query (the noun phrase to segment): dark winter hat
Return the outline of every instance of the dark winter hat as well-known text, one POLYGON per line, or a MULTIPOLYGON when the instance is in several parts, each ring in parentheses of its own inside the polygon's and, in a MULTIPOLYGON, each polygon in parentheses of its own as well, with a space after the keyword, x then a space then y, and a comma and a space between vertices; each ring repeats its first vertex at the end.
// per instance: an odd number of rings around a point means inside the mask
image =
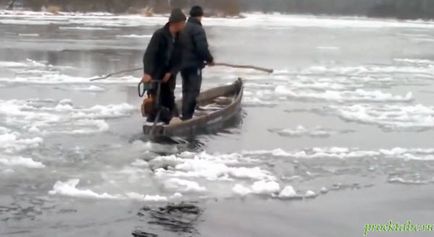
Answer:
POLYGON ((172 10, 169 20, 170 23, 176 23, 186 21, 186 17, 184 13, 183 13, 181 9, 177 8, 176 8, 172 10))
POLYGON ((200 17, 204 15, 204 11, 203 11, 202 7, 195 5, 197 6, 193 6, 190 11, 190 16, 193 17, 200 17))

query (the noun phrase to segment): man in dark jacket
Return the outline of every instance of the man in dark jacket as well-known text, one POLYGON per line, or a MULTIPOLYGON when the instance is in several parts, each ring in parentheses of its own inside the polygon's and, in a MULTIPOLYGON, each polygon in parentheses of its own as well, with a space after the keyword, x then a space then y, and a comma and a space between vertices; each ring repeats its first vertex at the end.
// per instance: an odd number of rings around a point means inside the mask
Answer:
POLYGON ((196 99, 200 92, 202 80, 202 69, 207 65, 213 66, 214 60, 209 50, 206 34, 202 26, 201 21, 204 14, 203 9, 199 6, 193 6, 190 12, 190 18, 189 18, 185 28, 181 34, 182 42, 184 47, 181 73, 183 81, 182 88, 183 86, 182 120, 187 120, 192 118, 196 107, 196 99))
POLYGON ((162 84, 154 83, 155 87, 149 92, 149 96, 154 98, 156 106, 155 107, 155 111, 148 116, 148 122, 154 122, 156 118, 157 114, 159 114, 159 120, 168 124, 173 116, 178 116, 175 101, 175 96, 174 92, 176 85, 176 76, 181 67, 182 57, 182 49, 180 41, 180 32, 184 29, 185 25, 186 17, 180 9, 174 9, 171 14, 169 21, 165 26, 154 33, 147 48, 143 58, 144 70, 144 74, 142 81, 146 83, 150 83, 153 81, 158 81, 162 84), (161 86, 159 98, 157 94, 158 86, 161 86))

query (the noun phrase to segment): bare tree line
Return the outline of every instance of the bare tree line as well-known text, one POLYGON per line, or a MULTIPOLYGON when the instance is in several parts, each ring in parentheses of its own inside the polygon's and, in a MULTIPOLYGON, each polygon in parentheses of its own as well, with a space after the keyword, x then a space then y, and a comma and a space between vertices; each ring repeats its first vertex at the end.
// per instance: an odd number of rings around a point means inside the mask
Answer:
POLYGON ((50 7, 64 11, 104 11, 118 13, 139 13, 146 9, 150 12, 157 13, 168 12, 171 8, 176 7, 187 8, 194 4, 200 4, 206 7, 211 14, 234 15, 238 15, 243 11, 283 12, 288 13, 311 14, 344 15, 353 15, 383 17, 412 18, 434 18, 434 0, 0 0, 0 4, 5 8, 22 7, 37 10, 46 9, 50 7))

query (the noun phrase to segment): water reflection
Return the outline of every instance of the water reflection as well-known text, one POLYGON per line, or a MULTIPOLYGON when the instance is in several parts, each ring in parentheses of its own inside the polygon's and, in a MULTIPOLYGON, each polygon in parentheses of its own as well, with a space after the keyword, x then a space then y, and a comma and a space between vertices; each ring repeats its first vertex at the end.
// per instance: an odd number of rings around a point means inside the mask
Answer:
POLYGON ((163 230, 180 234, 197 234, 196 225, 203 211, 201 208, 194 203, 186 203, 182 202, 177 204, 169 204, 165 206, 161 207, 145 207, 140 210, 138 214, 140 221, 151 226, 145 230, 137 229, 131 234, 136 237, 149 237, 158 236, 157 234, 149 233, 149 229, 153 229, 152 226, 156 226, 158 228, 162 228, 163 230))

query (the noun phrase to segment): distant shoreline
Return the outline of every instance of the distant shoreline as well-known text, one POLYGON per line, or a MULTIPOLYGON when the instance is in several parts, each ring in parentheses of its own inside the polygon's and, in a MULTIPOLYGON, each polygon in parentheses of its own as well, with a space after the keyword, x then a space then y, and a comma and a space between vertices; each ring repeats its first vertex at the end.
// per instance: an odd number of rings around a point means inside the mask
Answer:
MULTIPOLYGON (((418 23, 419 22, 433 22, 434 18, 430 19, 419 18, 415 19, 405 19, 389 17, 373 17, 361 15, 343 15, 315 14, 290 13, 272 12, 265 12, 254 11, 250 12, 243 12, 238 15, 231 16, 213 15, 209 15, 208 18, 215 19, 229 19, 227 20, 247 19, 253 15, 265 16, 302 17, 320 19, 338 18, 345 20, 354 20, 379 21, 377 20, 395 22, 401 21, 418 23)), ((162 13, 149 15, 136 13, 115 13, 100 11, 90 11, 86 12, 76 11, 65 11, 53 12, 41 10, 39 11, 35 11, 27 9, 5 10, 0 10, 0 16, 68 16, 72 17, 77 16, 77 17, 84 16, 107 17, 128 17, 132 16, 137 17, 151 18, 168 17, 169 13, 162 13)))
MULTIPOLYGON (((386 19, 409 20, 434 20, 434 3, 423 3, 427 6, 415 3, 411 6, 405 6, 405 4, 397 5, 382 3, 376 5, 362 4, 353 8, 349 6, 349 1, 345 4, 334 4, 330 7, 326 7, 322 5, 313 5, 305 4, 301 6, 296 5, 291 7, 281 8, 274 6, 265 7, 260 7, 243 3, 243 0, 232 1, 223 1, 218 5, 204 6, 207 10, 205 14, 208 16, 226 18, 231 18, 242 17, 244 14, 252 12, 260 12, 264 14, 270 14, 277 13, 282 14, 309 15, 335 17, 362 17, 386 19)), ((102 12, 120 15, 135 14, 147 16, 160 15, 169 13, 171 7, 179 7, 188 12, 189 5, 177 6, 174 2, 172 6, 166 5, 147 5, 143 2, 141 5, 133 4, 129 5, 117 3, 112 6, 101 4, 106 0, 101 0, 95 3, 64 3, 63 5, 49 4, 48 5, 40 4, 30 5, 17 0, 13 7, 4 3, 10 0, 0 0, 0 10, 10 10, 44 12, 50 12, 56 14, 60 12, 78 12, 83 13, 102 12)), ((296 0, 285 0, 291 2, 296 0)), ((325 4, 328 0, 323 0, 325 4)), ((411 0, 414 1, 423 1, 421 0, 411 0)))

